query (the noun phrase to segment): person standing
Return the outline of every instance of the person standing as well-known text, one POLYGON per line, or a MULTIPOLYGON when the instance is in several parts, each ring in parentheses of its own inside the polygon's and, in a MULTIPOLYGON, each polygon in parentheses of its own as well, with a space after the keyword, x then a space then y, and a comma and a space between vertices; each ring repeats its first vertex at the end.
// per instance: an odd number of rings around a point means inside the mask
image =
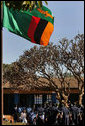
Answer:
POLYGON ((26 110, 23 110, 21 113, 21 114, 20 118, 19 118, 22 123, 27 123, 27 117, 26 110))
POLYGON ((15 105, 13 110, 14 122, 17 122, 18 116, 18 109, 17 105, 15 105))
POLYGON ((61 110, 63 114, 63 119, 64 125, 69 125, 69 112, 70 114, 69 109, 64 105, 66 104, 63 104, 61 110))
POLYGON ((78 115, 78 108, 75 103, 71 108, 70 110, 72 113, 72 117, 73 121, 75 124, 76 125, 77 125, 78 115))
POLYGON ((36 114, 36 125, 40 125, 40 126, 44 125, 44 123, 42 119, 40 118, 39 114, 36 114))

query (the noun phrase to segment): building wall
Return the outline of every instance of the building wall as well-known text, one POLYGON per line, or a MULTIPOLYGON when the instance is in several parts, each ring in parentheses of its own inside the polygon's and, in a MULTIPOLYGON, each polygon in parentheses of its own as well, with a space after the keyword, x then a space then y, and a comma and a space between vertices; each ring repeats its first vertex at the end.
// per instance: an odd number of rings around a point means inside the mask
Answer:
POLYGON ((4 105, 3 103, 4 107, 4 114, 12 114, 12 110, 14 105, 14 95, 13 94, 9 95, 11 94, 4 94, 4 105))
POLYGON ((30 105, 32 108, 34 104, 37 105, 41 104, 42 106, 47 100, 49 102, 50 100, 51 102, 53 97, 52 94, 4 94, 4 114, 12 114, 13 109, 15 105, 17 105, 23 107, 28 107, 30 105))
MULTIPOLYGON (((56 103, 56 94, 55 93, 45 94, 46 93, 42 94, 20 94, 16 93, 14 94, 10 93, 12 94, 4 94, 4 114, 12 114, 12 111, 15 104, 19 105, 17 106, 28 107, 30 105, 32 108, 35 103, 35 105, 42 104, 43 105, 47 100, 47 102, 52 101, 54 103, 56 103)), ((76 100, 77 102, 79 97, 78 93, 71 93, 69 97, 69 100, 74 103, 76 100)), ((84 103, 84 99, 83 97, 83 101, 84 103)))
POLYGON ((77 93, 73 94, 75 93, 71 93, 68 99, 73 103, 79 100, 79 94, 77 93))

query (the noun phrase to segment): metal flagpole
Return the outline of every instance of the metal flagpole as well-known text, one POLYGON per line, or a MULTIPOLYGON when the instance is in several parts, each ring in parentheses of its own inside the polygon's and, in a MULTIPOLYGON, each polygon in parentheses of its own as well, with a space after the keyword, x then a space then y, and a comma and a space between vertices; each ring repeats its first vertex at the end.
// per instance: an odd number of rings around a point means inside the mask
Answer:
POLYGON ((3 50, 2 52, 3 48, 3 33, 2 28, 3 14, 3 4, 1 7, 1 52, 2 50, 1 59, 1 79, 2 77, 1 84, 1 112, 2 118, 1 119, 3 125, 3 61, 2 56, 3 58, 2 54, 3 56, 3 50))
MULTIPOLYGON (((2 74, 1 72, 2 76, 1 87, 1 95, 2 99, 1 97, 1 103, 2 115, 2 123, 3 121, 3 62, 1 62, 1 67, 2 71, 1 69, 2 74)), ((2 36, 2 28, 1 31, 1 42, 3 45, 2 36)), ((2 59, 2 56, 1 57, 2 59)))

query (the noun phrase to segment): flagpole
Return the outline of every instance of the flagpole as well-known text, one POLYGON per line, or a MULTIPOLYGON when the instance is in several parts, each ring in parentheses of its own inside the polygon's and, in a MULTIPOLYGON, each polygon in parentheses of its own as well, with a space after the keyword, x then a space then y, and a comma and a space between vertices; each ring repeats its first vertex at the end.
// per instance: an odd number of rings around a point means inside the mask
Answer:
MULTIPOLYGON (((1 72, 2 76, 1 87, 1 95, 2 99, 1 97, 1 103, 2 115, 2 124, 3 122, 3 62, 1 63, 2 67, 2 74, 1 72)), ((1 31, 1 43, 3 44, 2 37, 3 33, 2 35, 2 28, 1 31)), ((3 47, 3 45, 1 46, 3 47)), ((2 56, 1 57, 2 59, 2 56)))
MULTIPOLYGON (((1 76, 2 80, 1 81, 1 121, 3 125, 3 61, 2 56, 3 58, 2 54, 3 56, 3 51, 2 52, 1 57, 1 76)), ((3 50, 3 37, 2 25, 3 15, 3 11, 2 13, 3 9, 3 4, 1 7, 1 51, 2 49, 3 50)))

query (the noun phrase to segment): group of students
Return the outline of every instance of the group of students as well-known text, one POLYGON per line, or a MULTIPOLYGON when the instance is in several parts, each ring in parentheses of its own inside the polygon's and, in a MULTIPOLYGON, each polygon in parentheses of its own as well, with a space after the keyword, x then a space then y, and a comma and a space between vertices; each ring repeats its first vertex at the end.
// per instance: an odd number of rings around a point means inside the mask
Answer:
POLYGON ((44 125, 42 124, 51 125, 49 124, 54 125, 81 125, 83 126, 84 124, 84 106, 82 105, 80 105, 68 103, 68 106, 67 106, 63 103, 58 104, 54 103, 56 104, 49 102, 51 103, 47 103, 43 105, 43 108, 42 105, 39 105, 35 107, 31 108, 30 106, 28 107, 17 107, 17 105, 14 109, 14 114, 13 112, 14 118, 15 123, 17 121, 21 121, 19 122, 26 123, 28 125, 44 125))

